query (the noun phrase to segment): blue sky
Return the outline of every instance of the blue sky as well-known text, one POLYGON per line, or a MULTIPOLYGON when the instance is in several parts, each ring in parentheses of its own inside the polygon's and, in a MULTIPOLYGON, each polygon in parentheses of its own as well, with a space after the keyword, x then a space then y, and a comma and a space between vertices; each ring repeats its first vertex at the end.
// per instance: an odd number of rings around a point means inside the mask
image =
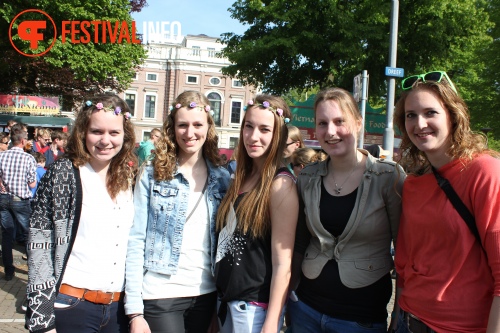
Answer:
POLYGON ((181 24, 181 34, 185 36, 188 34, 194 35, 201 34, 205 34, 212 37, 220 37, 221 33, 230 32, 241 34, 249 27, 243 25, 236 20, 231 18, 228 10, 236 0, 148 0, 148 6, 143 8, 141 12, 132 15, 137 24, 138 31, 142 34, 143 22, 179 21, 181 24))

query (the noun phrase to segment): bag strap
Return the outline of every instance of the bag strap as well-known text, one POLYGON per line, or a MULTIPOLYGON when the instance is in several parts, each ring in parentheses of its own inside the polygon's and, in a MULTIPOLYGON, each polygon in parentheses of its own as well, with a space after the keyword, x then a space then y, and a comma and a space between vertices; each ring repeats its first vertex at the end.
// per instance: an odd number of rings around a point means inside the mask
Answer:
POLYGON ((436 179, 438 184, 445 193, 452 204, 456 210, 460 215, 467 225, 472 233, 476 238, 482 246, 481 240, 473 214, 469 210, 462 201, 451 185, 447 179, 442 177, 432 165, 432 170, 436 179))
POLYGON ((204 187, 201 194, 196 203, 194 207, 191 211, 189 215, 187 217, 185 222, 187 222, 190 218, 196 209, 200 202, 202 198, 203 197, 208 184, 208 178, 205 183, 204 187))

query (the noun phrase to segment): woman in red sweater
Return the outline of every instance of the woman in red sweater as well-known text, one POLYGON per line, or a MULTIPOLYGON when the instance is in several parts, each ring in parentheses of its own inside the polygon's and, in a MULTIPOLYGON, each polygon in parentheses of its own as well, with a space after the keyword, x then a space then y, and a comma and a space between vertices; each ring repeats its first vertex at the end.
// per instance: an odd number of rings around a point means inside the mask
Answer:
POLYGON ((500 163, 498 152, 487 150, 486 139, 482 134, 471 132, 467 107, 445 72, 431 72, 426 74, 412 76, 402 81, 403 93, 397 104, 394 120, 403 135, 401 147, 404 156, 401 162, 413 173, 407 177, 403 187, 401 220, 396 251, 396 268, 399 275, 399 305, 403 311, 395 314, 405 319, 413 333, 424 332, 500 332, 500 199, 500 163), (441 176, 447 179, 461 200, 474 217, 478 232, 477 239, 438 184, 432 168, 441 176))

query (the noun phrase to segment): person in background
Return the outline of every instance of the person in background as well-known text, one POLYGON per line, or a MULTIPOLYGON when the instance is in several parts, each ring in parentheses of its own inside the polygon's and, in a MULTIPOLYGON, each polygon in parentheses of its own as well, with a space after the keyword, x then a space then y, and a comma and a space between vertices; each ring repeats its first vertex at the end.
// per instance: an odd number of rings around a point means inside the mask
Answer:
POLYGON ((41 179, 46 172, 45 165, 46 158, 43 154, 39 152, 36 152, 31 154, 34 156, 34 157, 37 164, 36 167, 36 177, 37 185, 33 188, 32 189, 32 198, 36 197, 35 196, 38 185, 41 179))
POLYGON ((150 134, 150 138, 146 141, 141 142, 137 152, 139 160, 139 165, 141 165, 148 159, 152 152, 154 152, 156 143, 162 138, 162 135, 160 129, 156 128, 155 128, 151 130, 150 134))
POLYGON ((227 155, 225 154, 221 154, 220 159, 221 157, 221 165, 225 166, 226 165, 228 161, 227 160, 227 155))
POLYGON ((0 132, 0 152, 2 152, 8 150, 9 143, 10 139, 9 133, 4 132, 0 132))
POLYGON ((292 165, 295 177, 297 177, 302 169, 309 164, 315 162, 319 162, 324 160, 328 157, 321 151, 316 151, 311 148, 298 148, 293 152, 290 160, 292 165))
POLYGON ((295 126, 288 125, 288 136, 286 144, 283 155, 285 165, 288 167, 289 171, 293 174, 293 169, 291 161, 291 156, 294 151, 299 148, 305 148, 305 145, 303 141, 302 135, 299 129, 295 126))
POLYGON ((23 148, 27 141, 27 133, 20 124, 15 124, 11 129, 9 133, 13 147, 10 149, 0 154, 0 179, 2 183, 0 187, 0 220, 2 232, 2 257, 5 270, 5 280, 11 281, 15 274, 15 268, 13 264, 13 254, 12 256, 13 243, 16 239, 19 243, 26 243, 28 236, 29 219, 31 212, 30 199, 32 196, 31 189, 36 186, 36 160, 29 154, 24 152, 23 148))
POLYGON ((33 213, 30 220, 30 232, 28 248, 28 308, 26 314, 26 327, 30 332, 85 333, 89 332, 112 333, 128 333, 128 322, 124 310, 125 263, 129 233, 133 221, 134 209, 132 194, 132 182, 137 161, 134 153, 135 137, 128 104, 114 94, 95 95, 84 102, 78 113, 68 144, 65 156, 52 163, 38 186, 33 213))
POLYGON ((201 93, 194 91, 185 91, 174 100, 172 110, 164 123, 162 136, 156 144, 156 150, 150 164, 143 164, 135 185, 134 202, 136 212, 129 240, 126 268, 126 300, 125 309, 131 323, 130 333, 160 332, 165 333, 196 332, 206 333, 215 314, 216 292, 213 274, 216 248, 215 219, 219 205, 227 190, 230 178, 228 171, 220 165, 217 134, 208 99, 201 93))
POLYGON ((238 143, 237 143, 234 150, 232 155, 227 163, 227 168, 232 178, 234 178, 234 174, 235 174, 237 166, 237 163, 236 158, 238 154, 238 143))
POLYGON ((327 88, 318 93, 314 104, 316 131, 316 136, 322 148, 329 156, 325 160, 302 169, 297 182, 300 206, 295 247, 292 292, 288 303, 292 332, 348 332, 365 333, 372 332, 387 333, 387 306, 392 294, 392 281, 390 273, 394 263, 390 252, 391 241, 396 239, 401 211, 401 192, 406 173, 394 163, 374 158, 365 150, 356 148, 359 134, 362 129, 362 119, 357 104, 350 93, 341 88, 327 88))
POLYGON ((50 147, 51 138, 51 134, 49 129, 42 128, 38 128, 37 133, 36 140, 33 146, 33 150, 34 152, 38 152, 44 154, 50 147))
POLYGON ((218 304, 218 313, 221 333, 279 333, 283 320, 283 310, 289 285, 293 247, 298 210, 298 203, 294 177, 283 163, 283 154, 288 136, 287 124, 290 120, 291 112, 282 98, 270 95, 257 95, 254 100, 250 100, 242 122, 237 157, 237 171, 228 191, 221 204, 217 217, 218 245, 217 249, 216 282, 219 299, 218 304))
POLYGON ((400 297, 398 303, 404 312, 394 314, 405 319, 412 332, 452 332, 487 333, 500 332, 500 199, 500 153, 487 149, 485 136, 471 131, 468 109, 447 74, 441 70, 424 74, 411 76, 402 81, 403 92, 396 105, 394 121, 402 133, 401 151, 404 152, 401 162, 408 166, 412 173, 405 181, 403 189, 401 222, 395 256, 396 269, 399 276, 400 297), (437 181, 438 176, 447 180, 472 218, 471 225, 475 229, 473 233, 437 181))
POLYGON ((50 145, 48 150, 46 150, 44 154, 46 158, 46 168, 48 168, 53 162, 64 154, 64 148, 65 140, 67 140, 67 134, 59 130, 56 130, 51 132, 51 139, 52 143, 50 145))

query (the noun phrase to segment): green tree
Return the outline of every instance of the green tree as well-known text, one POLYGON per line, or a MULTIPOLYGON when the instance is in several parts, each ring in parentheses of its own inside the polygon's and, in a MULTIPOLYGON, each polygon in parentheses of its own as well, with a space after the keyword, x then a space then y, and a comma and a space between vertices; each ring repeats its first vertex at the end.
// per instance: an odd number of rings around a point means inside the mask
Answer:
MULTIPOLYGON (((35 8, 48 13, 53 19, 57 28, 57 37, 53 48, 45 55, 38 57, 27 57, 15 51, 11 45, 6 32, 0 39, 0 52, 3 56, 0 60, 0 92, 7 93, 54 95, 63 97, 63 107, 69 109, 85 95, 101 92, 105 89, 112 89, 118 91, 124 90, 131 82, 134 69, 144 61, 145 52, 141 44, 128 43, 124 42, 120 44, 104 43, 73 44, 68 42, 62 44, 61 27, 62 21, 90 21, 94 20, 127 21, 130 30, 132 19, 130 12, 139 10, 146 5, 146 0, 90 0, 86 1, 74 0, 42 0, 30 1, 16 0, 0 3, 0 31, 9 32, 9 26, 14 17, 23 10, 35 8)), ((52 43, 54 31, 50 26, 45 32, 47 37, 41 44, 45 49, 52 43)), ((22 43, 18 38, 15 43, 23 52, 30 53, 29 42, 22 43)))
MULTIPOLYGON (((318 85, 322 87, 332 85, 351 89, 353 77, 364 69, 368 70, 370 77, 369 96, 383 97, 386 92, 386 81, 384 69, 388 62, 391 1, 367 0, 316 0, 313 5, 309 0, 237 0, 229 10, 234 18, 249 26, 243 35, 228 33, 222 35, 222 43, 227 45, 222 54, 234 64, 223 69, 223 73, 254 85, 259 85, 267 92, 283 94, 292 89, 302 90, 318 85)), ((482 0, 406 0, 400 2, 398 58, 398 66, 411 74, 440 69, 450 72, 459 87, 465 81, 477 80, 482 63, 476 61, 477 50, 484 48, 491 40, 487 33, 492 26, 485 10, 487 3, 482 0)), ((472 93, 464 95, 470 97, 472 93)))

